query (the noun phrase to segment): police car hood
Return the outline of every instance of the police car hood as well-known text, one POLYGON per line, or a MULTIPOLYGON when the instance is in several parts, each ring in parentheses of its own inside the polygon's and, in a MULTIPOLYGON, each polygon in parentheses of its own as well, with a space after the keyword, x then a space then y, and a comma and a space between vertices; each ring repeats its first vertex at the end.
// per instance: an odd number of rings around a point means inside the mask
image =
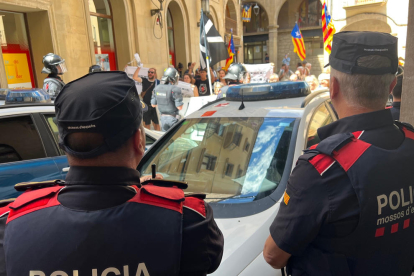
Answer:
POLYGON ((266 240, 269 235, 269 228, 275 218, 281 202, 277 202, 270 208, 262 212, 246 217, 235 218, 215 219, 217 224, 224 236, 224 252, 222 261, 218 269, 212 275, 218 276, 237 275, 253 275, 251 269, 257 265, 260 265, 260 271, 257 271, 258 275, 277 275, 275 270, 268 265, 264 260, 262 254, 263 248, 266 240), (250 268, 252 262, 256 263, 250 268), (247 265, 250 267, 246 269, 247 265))

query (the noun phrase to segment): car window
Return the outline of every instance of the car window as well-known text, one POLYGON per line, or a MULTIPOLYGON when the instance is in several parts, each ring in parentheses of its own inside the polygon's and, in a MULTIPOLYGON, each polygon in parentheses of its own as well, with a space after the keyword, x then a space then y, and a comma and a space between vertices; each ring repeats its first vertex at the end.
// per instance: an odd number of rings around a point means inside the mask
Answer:
POLYGON ((146 134, 146 146, 151 146, 156 140, 146 134))
MULTIPOLYGON (((44 115, 45 118, 52 133, 57 146, 58 146, 59 140, 59 135, 58 128, 56 123, 56 119, 55 115, 49 114, 51 115, 44 115)), ((65 155, 65 152, 58 147, 60 155, 65 155)))
POLYGON ((166 180, 188 181, 189 187, 185 192, 203 193, 207 194, 207 201, 222 203, 239 203, 255 201, 271 194, 277 187, 283 174, 295 119, 289 118, 203 118, 185 120, 177 129, 172 132, 150 152, 150 156, 141 169, 143 175, 151 174, 151 164, 155 163, 157 167, 157 173, 161 173, 166 180))
POLYGON ((24 160, 28 160, 47 157, 40 137, 31 117, 27 115, 27 116, 12 117, 0 119, 0 163, 4 163, 24 160))
POLYGON ((329 124, 333 122, 333 119, 325 105, 325 102, 318 107, 313 115, 310 123, 309 126, 307 137, 307 141, 306 148, 308 148, 313 145, 317 144, 321 141, 319 137, 317 132, 318 128, 322 127, 329 124))

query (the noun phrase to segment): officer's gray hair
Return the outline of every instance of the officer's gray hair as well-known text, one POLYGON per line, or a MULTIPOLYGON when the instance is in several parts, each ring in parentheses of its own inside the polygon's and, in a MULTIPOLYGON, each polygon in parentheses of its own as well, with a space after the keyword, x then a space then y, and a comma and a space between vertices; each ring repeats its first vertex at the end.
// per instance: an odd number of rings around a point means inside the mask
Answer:
MULTIPOLYGON (((347 74, 331 68, 331 77, 334 77, 338 80, 341 92, 349 104, 355 107, 360 107, 374 109, 385 107, 390 91, 390 85, 393 81, 396 75, 390 74, 376 75, 354 74, 347 74)), ((376 68, 389 67, 391 63, 390 59, 386 57, 375 55, 371 55, 369 56, 365 56, 358 59, 358 66, 369 68, 376 68)))

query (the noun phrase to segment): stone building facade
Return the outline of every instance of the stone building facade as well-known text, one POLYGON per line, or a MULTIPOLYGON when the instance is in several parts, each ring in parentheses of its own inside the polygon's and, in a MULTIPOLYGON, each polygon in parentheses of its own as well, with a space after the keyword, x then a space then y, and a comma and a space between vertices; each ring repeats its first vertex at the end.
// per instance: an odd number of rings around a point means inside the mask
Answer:
MULTIPOLYGON (((139 53, 145 67, 153 67, 157 69, 159 79, 166 66, 182 63, 185 70, 189 61, 199 62, 199 43, 201 0, 0 0, 0 38, 1 42, 0 69, 0 84, 2 88, 11 87, 41 87, 46 75, 42 74, 42 57, 49 52, 57 53, 65 59, 68 70, 62 77, 66 83, 87 73, 89 66, 98 63, 110 70, 123 70, 126 64, 134 60, 134 54, 139 53), (154 14, 150 11, 159 8, 162 1, 162 10, 154 14)), ((312 73, 318 76, 329 57, 323 49, 321 19, 321 0, 209 0, 210 18, 227 43, 233 32, 236 49, 236 61, 248 63, 264 63, 266 52, 271 62, 275 63, 275 71, 278 71, 285 55, 289 53, 291 68, 295 69, 299 58, 293 51, 293 45, 290 33, 297 21, 304 37, 308 61, 312 64, 312 73), (250 23, 242 23, 242 8, 246 4, 256 7, 250 23)), ((399 37, 399 56, 405 58, 405 50, 409 0, 326 0, 337 31, 356 30, 366 30, 387 32, 399 37)), ((223 61, 216 68, 223 66, 223 61)))
MULTIPOLYGON (((54 52, 65 59, 68 72, 63 75, 63 81, 68 82, 87 74, 89 66, 98 63, 109 70, 123 70, 126 64, 134 60, 134 54, 138 52, 145 67, 156 67, 159 79, 164 69, 171 64, 175 66, 182 62, 185 71, 188 62, 193 61, 199 63, 199 43, 201 0, 163 0, 159 18, 156 14, 152 16, 151 11, 160 8, 160 0, 0 0, 0 34, 2 54, 0 56, 0 83, 2 88, 11 87, 41 87, 46 74, 41 74, 42 66, 42 57, 49 52, 54 52)), ((243 62, 242 39, 242 27, 239 1, 235 0, 210 0, 210 17, 221 35, 228 36, 233 28, 235 43, 238 50, 238 60, 243 62)))
MULTIPOLYGON (((319 75, 323 70, 323 66, 327 63, 329 56, 323 48, 323 40, 321 20, 321 14, 322 4, 320 0, 260 0, 254 1, 244 0, 243 4, 258 4, 261 12, 267 13, 268 21, 264 33, 259 28, 257 32, 244 33, 245 62, 248 60, 248 49, 250 41, 265 39, 266 49, 271 61, 275 63, 275 71, 278 71, 287 53, 291 59, 290 66, 293 71, 299 61, 301 62, 297 54, 293 52, 294 48, 292 42, 291 31, 297 21, 304 39, 307 56, 306 60, 312 64, 312 74, 319 75)), ((405 59, 405 50, 407 31, 408 9, 408 0, 346 0, 342 1, 326 0, 331 15, 337 32, 342 31, 377 31, 389 33, 399 38, 399 56, 405 59)))

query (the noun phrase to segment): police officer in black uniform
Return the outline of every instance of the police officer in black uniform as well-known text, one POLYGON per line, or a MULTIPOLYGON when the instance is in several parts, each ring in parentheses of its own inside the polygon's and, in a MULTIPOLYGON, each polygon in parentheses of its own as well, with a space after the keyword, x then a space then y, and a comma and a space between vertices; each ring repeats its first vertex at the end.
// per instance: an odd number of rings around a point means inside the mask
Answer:
POLYGON ((179 79, 179 75, 177 70, 173 68, 167 68, 164 72, 164 74, 161 80, 162 84, 157 86, 153 91, 151 102, 152 108, 158 106, 159 111, 161 114, 161 130, 166 131, 179 121, 179 110, 182 110, 183 106, 183 98, 181 88, 177 87, 176 85, 179 79))
POLYGON ((394 122, 389 109, 384 109, 389 94, 395 85, 398 65, 397 48, 397 39, 389 34, 372 32, 341 32, 333 36, 332 52, 330 56, 331 75, 330 96, 340 120, 319 129, 320 143, 309 148, 299 159, 291 175, 281 202, 279 212, 270 228, 270 235, 265 243, 264 256, 267 262, 275 268, 287 267, 288 275, 348 276, 353 275, 381 275, 410 276, 414 261, 414 202, 413 197, 414 169, 414 133, 410 126, 394 122))
POLYGON ((28 190, 10 204, 0 208, 0 275, 125 275, 205 275, 216 270, 221 261, 223 246, 223 237, 214 220, 211 207, 204 202, 202 195, 184 196, 185 183, 154 180, 140 183, 140 175, 136 168, 145 151, 145 136, 143 128, 141 103, 134 82, 123 72, 98 72, 89 74, 66 85, 55 101, 61 148, 66 151, 71 168, 66 177, 66 182, 61 181, 21 184, 15 187, 28 190))
POLYGON ((63 75, 67 71, 65 63, 65 60, 58 55, 50 53, 43 57, 42 61, 45 67, 42 69, 42 73, 48 74, 44 81, 43 89, 49 94, 52 99, 55 99, 56 97, 63 88, 65 84, 59 75, 63 75))

